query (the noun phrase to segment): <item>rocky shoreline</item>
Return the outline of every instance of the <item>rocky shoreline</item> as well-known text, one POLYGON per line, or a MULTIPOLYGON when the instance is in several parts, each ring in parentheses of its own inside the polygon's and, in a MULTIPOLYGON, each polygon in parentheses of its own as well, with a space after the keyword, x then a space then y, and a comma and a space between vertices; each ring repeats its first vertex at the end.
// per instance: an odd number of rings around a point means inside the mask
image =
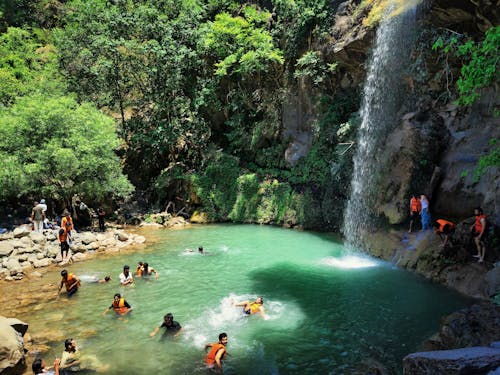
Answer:
MULTIPOLYGON (((58 229, 47 229, 40 233, 32 231, 29 225, 21 225, 10 232, 0 235, 0 279, 9 281, 22 279, 29 273, 36 272, 36 269, 56 264, 64 264, 60 252, 60 246, 57 237, 58 229)), ((143 244, 147 240, 144 236, 128 233, 122 229, 115 228, 102 232, 93 232, 89 231, 75 232, 72 237, 72 242, 70 246, 70 261, 75 262, 82 261, 98 253, 118 251, 123 248, 133 245, 143 244)))

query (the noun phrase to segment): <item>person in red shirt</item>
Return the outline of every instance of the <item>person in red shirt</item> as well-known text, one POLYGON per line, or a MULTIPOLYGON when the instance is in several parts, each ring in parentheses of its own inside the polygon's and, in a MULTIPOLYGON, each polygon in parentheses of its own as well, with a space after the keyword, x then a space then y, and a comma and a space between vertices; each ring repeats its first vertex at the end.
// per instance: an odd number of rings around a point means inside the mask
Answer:
POLYGON ((481 207, 478 207, 474 209, 475 222, 472 224, 471 229, 478 252, 474 257, 478 258, 478 262, 483 263, 486 251, 486 246, 485 241, 487 234, 487 219, 486 214, 485 216, 481 207))

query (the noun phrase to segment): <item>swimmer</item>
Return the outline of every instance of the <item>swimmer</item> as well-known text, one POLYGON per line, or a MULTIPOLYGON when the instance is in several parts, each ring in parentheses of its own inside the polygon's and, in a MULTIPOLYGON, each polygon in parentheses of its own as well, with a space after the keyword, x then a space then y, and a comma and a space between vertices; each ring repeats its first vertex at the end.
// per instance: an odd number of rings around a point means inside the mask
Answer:
POLYGON ((244 301, 239 303, 235 303, 232 305, 237 306, 243 306, 243 312, 248 315, 253 315, 257 313, 261 313, 259 314, 264 318, 266 317, 265 312, 263 305, 263 298, 258 296, 254 302, 248 301, 244 301))
POLYGON ((124 264, 123 271, 120 275, 119 274, 120 284, 124 286, 126 285, 133 284, 134 281, 132 275, 131 276, 129 269, 131 268, 127 265, 125 265, 124 264))
POLYGON ((110 281, 111 281, 111 277, 110 276, 106 276, 104 277, 106 278, 97 280, 98 283, 106 283, 110 281))
POLYGON ((144 263, 141 261, 139 261, 137 266, 135 275, 138 276, 142 276, 143 271, 143 267, 144 263))
POLYGON ((56 358, 52 367, 46 367, 46 365, 44 361, 40 358, 36 358, 33 362, 32 364, 32 368, 33 372, 35 375, 44 374, 48 374, 59 375, 60 358, 56 358), (51 371, 52 369, 53 367, 53 371, 51 371))
POLYGON ((118 293, 114 294, 114 299, 111 305, 103 312, 103 316, 104 316, 108 313, 107 312, 113 309, 117 315, 124 315, 132 311, 132 308, 128 302, 118 293))
POLYGON ((176 321, 175 321, 173 316, 171 313, 167 313, 164 317, 164 320, 162 324, 154 329, 150 334, 151 337, 154 337, 161 328, 164 327, 166 328, 165 334, 173 334, 174 338, 181 334, 182 329, 181 325, 176 321))
POLYGON ((203 246, 199 246, 198 249, 198 253, 200 254, 204 254, 204 251, 203 246))
POLYGON ((65 340, 65 349, 61 357, 60 368, 64 374, 66 370, 71 372, 76 371, 80 371, 81 369, 80 365, 81 363, 80 353, 76 344, 75 340, 70 338, 65 340))
POLYGON ((150 276, 154 273, 156 278, 160 277, 160 275, 153 267, 149 267, 149 265, 148 263, 144 263, 144 267, 142 271, 142 277, 150 276))
POLYGON ((213 369, 221 373, 223 372, 222 364, 222 360, 227 353, 226 348, 228 340, 228 337, 226 333, 220 333, 219 336, 219 341, 215 343, 207 343, 204 348, 205 352, 208 348, 211 348, 205 358, 205 361, 208 368, 213 369))
POLYGON ((74 274, 70 273, 68 273, 65 269, 61 271, 61 273, 62 279, 60 285, 57 295, 60 295, 61 290, 63 286, 64 285, 65 285, 67 294, 68 296, 69 297, 76 293, 78 289, 80 286, 80 281, 74 274))

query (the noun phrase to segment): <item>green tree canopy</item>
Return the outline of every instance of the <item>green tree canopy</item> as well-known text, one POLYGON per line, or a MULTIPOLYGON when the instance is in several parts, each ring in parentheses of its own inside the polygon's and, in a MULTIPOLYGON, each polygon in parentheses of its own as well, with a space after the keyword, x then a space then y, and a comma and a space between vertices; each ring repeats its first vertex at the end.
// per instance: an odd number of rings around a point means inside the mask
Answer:
POLYGON ((69 97, 48 97, 40 95, 22 97, 13 106, 0 110, 0 157, 3 161, 3 167, 0 171, 0 199, 13 199, 33 195, 51 196, 57 199, 67 199, 76 193, 81 194, 91 200, 98 200, 112 196, 126 196, 133 188, 121 171, 120 163, 113 151, 119 146, 112 119, 103 114, 90 104, 79 104, 69 97))

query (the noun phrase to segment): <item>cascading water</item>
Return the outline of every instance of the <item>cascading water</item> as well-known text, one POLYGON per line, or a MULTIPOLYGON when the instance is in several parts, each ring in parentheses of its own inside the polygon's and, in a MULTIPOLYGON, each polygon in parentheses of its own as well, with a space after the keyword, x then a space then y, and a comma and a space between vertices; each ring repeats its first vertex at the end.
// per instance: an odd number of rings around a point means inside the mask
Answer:
POLYGON ((401 91, 402 73, 407 63, 415 29, 415 11, 416 3, 408 1, 404 4, 395 5, 388 10, 377 31, 375 43, 370 60, 363 92, 361 111, 362 122, 358 132, 357 149, 354 159, 354 169, 351 184, 351 194, 344 215, 344 222, 343 231, 347 244, 351 248, 363 248, 363 234, 374 227, 374 219, 377 215, 373 210, 376 193, 377 180, 381 172, 377 162, 377 158, 388 134, 397 124, 397 113, 403 96, 401 91))

